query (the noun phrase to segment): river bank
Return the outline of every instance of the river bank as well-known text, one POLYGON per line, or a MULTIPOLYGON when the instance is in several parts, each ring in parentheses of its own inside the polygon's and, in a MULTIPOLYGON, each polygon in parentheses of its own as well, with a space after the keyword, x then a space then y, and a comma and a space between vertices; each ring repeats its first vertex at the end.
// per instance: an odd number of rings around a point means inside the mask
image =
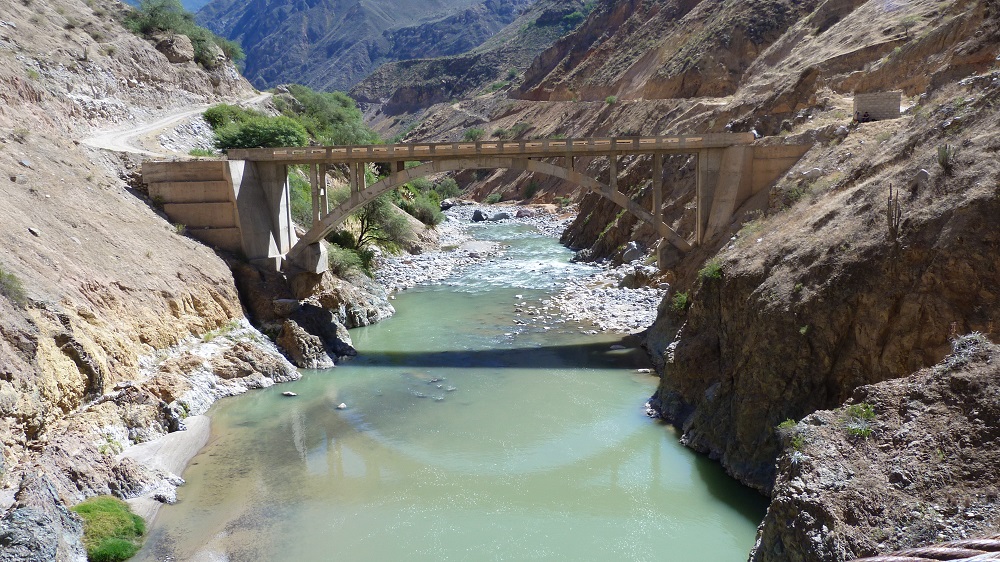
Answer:
MULTIPOLYGON (((498 222, 528 225, 537 229, 544 236, 557 239, 576 216, 572 213, 562 211, 551 205, 525 207, 512 205, 495 205, 476 204, 451 207, 445 212, 446 220, 436 227, 442 249, 417 255, 383 256, 379 259, 375 279, 390 293, 407 290, 419 284, 437 283, 475 264, 492 259, 506 259, 503 244, 473 240, 472 229, 487 223, 476 223, 471 220, 477 210, 491 217, 503 212, 510 216, 498 222), (516 216, 521 209, 528 209, 529 216, 516 216)), ((614 266, 606 262, 593 264, 593 275, 571 280, 540 306, 522 310, 530 319, 537 320, 570 319, 590 326, 582 329, 590 333, 607 332, 634 334, 651 326, 656 317, 657 308, 670 286, 655 280, 659 273, 655 267, 646 265, 642 259, 630 263, 614 266)))

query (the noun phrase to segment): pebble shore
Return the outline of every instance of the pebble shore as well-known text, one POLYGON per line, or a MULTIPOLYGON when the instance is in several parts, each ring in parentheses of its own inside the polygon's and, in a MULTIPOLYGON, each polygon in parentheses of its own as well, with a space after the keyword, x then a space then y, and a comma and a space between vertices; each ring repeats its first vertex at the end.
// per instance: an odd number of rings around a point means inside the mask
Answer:
MULTIPOLYGON (((622 281, 630 273, 655 277, 655 268, 643 265, 639 261, 614 267, 606 263, 593 265, 593 275, 571 281, 552 298, 544 301, 536 313, 543 318, 555 316, 593 326, 588 332, 638 333, 649 327, 655 320, 658 306, 669 288, 666 284, 635 288, 621 287, 622 281)), ((382 256, 377 261, 376 281, 391 294, 422 284, 439 282, 474 264, 497 258, 503 252, 500 244, 473 240, 469 230, 473 212, 478 209, 490 216, 504 211, 513 217, 519 207, 504 205, 476 205, 455 206, 445 212, 447 220, 437 226, 441 250, 416 255, 382 256)), ((541 211, 533 217, 513 218, 504 220, 533 226, 546 236, 559 237, 573 217, 541 211)))

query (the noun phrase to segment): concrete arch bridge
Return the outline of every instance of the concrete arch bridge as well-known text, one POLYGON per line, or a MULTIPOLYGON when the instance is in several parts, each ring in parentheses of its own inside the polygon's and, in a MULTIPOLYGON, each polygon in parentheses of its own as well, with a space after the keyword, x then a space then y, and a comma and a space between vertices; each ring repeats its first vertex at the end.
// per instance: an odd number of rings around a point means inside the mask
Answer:
POLYGON ((191 234, 223 249, 242 252, 251 261, 281 269, 298 268, 321 273, 326 267, 325 251, 319 242, 357 209, 386 192, 419 177, 446 171, 507 168, 554 176, 573 183, 610 200, 652 226, 662 237, 662 242, 686 251, 710 239, 728 225, 738 207, 768 187, 810 148, 806 145, 758 145, 750 133, 726 133, 691 136, 556 139, 252 149, 229 150, 227 161, 149 162, 143 164, 143 182, 148 184, 151 197, 161 200, 172 221, 185 224, 191 234), (695 154, 697 158, 696 230, 693 240, 686 240, 662 220, 663 156, 669 154, 695 154), (652 155, 652 209, 642 208, 618 189, 618 161, 623 155, 652 155), (292 227, 289 201, 288 166, 303 165, 309 168, 314 226, 299 238, 292 227), (332 209, 326 190, 326 174, 333 165, 346 165, 349 171, 350 197, 332 209), (610 172, 608 184, 576 170, 578 158, 608 157, 610 172), (389 163, 391 174, 367 186, 364 170, 370 163, 389 163), (406 162, 420 162, 416 167, 406 168, 406 162))

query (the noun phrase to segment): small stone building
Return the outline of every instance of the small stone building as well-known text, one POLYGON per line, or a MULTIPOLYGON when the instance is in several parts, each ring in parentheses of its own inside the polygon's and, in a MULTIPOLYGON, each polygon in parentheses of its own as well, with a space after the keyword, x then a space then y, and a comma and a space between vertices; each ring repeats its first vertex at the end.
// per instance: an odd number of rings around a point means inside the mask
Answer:
POLYGON ((890 91, 886 92, 856 93, 854 97, 854 116, 861 121, 867 113, 869 121, 900 118, 902 91, 890 91))

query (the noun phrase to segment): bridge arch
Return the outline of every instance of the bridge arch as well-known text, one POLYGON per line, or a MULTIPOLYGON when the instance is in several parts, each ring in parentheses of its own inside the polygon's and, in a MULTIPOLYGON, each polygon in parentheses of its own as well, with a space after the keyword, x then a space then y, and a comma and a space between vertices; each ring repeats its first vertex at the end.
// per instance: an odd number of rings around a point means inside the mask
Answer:
POLYGON ((613 202, 655 228, 660 235, 683 251, 691 250, 691 244, 651 212, 637 204, 624 194, 613 187, 575 170, 543 161, 529 159, 494 157, 471 158, 431 161, 412 168, 397 171, 369 186, 353 187, 347 199, 324 216, 291 248, 288 255, 293 258, 308 245, 317 243, 331 233, 353 212, 382 195, 415 179, 442 172, 478 169, 508 169, 549 175, 574 183, 613 202))

